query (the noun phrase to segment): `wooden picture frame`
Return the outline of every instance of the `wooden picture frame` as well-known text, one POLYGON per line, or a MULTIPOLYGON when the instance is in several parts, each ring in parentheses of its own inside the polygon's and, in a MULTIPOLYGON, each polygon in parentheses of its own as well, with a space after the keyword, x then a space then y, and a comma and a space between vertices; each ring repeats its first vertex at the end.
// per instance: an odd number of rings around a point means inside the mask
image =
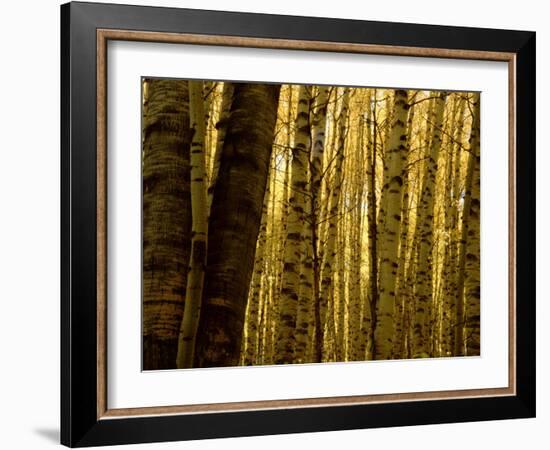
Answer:
POLYGON ((288 433, 531 417, 535 415, 535 33, 530 32, 332 19, 85 3, 68 3, 61 7, 61 206, 61 442, 70 447, 288 433), (109 40, 135 41, 390 55, 504 61, 509 66, 509 253, 510 259, 509 312, 509 386, 505 388, 282 400, 209 404, 197 406, 183 405, 127 409, 110 409, 107 404, 106 317, 107 230, 106 225, 106 144, 107 128, 106 105, 106 45, 109 40))

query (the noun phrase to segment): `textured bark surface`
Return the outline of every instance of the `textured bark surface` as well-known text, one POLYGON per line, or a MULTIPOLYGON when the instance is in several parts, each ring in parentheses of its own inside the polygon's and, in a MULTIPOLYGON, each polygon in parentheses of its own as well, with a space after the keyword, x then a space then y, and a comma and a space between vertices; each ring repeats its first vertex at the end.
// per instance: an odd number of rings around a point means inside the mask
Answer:
POLYGON ((187 81, 177 80, 152 80, 147 80, 147 96, 144 106, 143 129, 143 328, 143 370, 171 369, 176 367, 177 339, 183 312, 190 247, 189 243, 191 224, 189 170, 189 153, 191 134, 189 126, 187 81))
MULTIPOLYGON (((458 210, 460 199, 460 191, 459 187, 460 177, 460 161, 461 151, 459 143, 462 139, 463 127, 458 125, 454 131, 450 154, 446 161, 446 196, 445 225, 447 244, 445 249, 442 280, 443 284, 443 297, 445 302, 444 321, 442 328, 442 356, 452 355, 454 350, 455 329, 457 324, 456 302, 457 294, 457 252, 458 238, 457 234, 458 210)), ((464 123, 465 101, 455 101, 455 122, 459 124, 464 123)))
POLYGON ((414 326, 413 358, 431 357, 430 332, 431 311, 433 298, 433 279, 432 256, 434 241, 433 237, 434 221, 434 207, 435 187, 437 167, 442 138, 445 101, 445 93, 436 94, 433 121, 433 133, 431 141, 429 156, 426 165, 426 169, 420 203, 420 231, 419 254, 416 290, 416 300, 414 326))
MULTIPOLYGON (((374 142, 373 139, 373 131, 374 125, 372 103, 374 93, 370 92, 367 98, 367 109, 364 115, 360 118, 361 134, 362 138, 361 145, 365 147, 362 156, 365 162, 365 167, 361 169, 365 176, 364 183, 364 187, 366 196, 363 200, 365 203, 365 216, 363 220, 363 228, 362 232, 364 236, 363 242, 366 242, 367 247, 367 251, 361 259, 361 265, 368 266, 367 277, 359 270, 361 278, 365 278, 363 282, 364 288, 359 346, 358 350, 363 359, 372 359, 370 352, 372 348, 371 330, 373 329, 372 324, 371 300, 372 296, 372 272, 371 255, 372 249, 371 244, 375 243, 372 238, 373 228, 371 225, 376 219, 376 207, 372 215, 373 210, 370 206, 374 196, 372 190, 374 187, 373 154, 372 150, 374 142)), ((377 285, 375 277, 375 284, 377 285)))
POLYGON ((414 107, 409 108, 407 124, 407 139, 406 143, 407 151, 406 168, 403 172, 403 195, 401 219, 399 243, 399 253, 398 272, 396 282, 395 329, 393 341, 393 359, 398 359, 402 358, 405 352, 406 332, 406 323, 409 303, 411 298, 409 286, 406 286, 406 271, 408 263, 408 257, 410 249, 409 234, 409 223, 411 204, 411 191, 413 191, 414 183, 411 187, 411 181, 413 177, 409 163, 411 143, 411 138, 413 131, 414 107))
POLYGON ((267 182, 280 85, 235 84, 232 104, 210 213, 207 266, 201 316, 196 349, 195 367, 231 366, 238 365, 247 299, 254 262, 256 243, 260 226, 262 205, 267 182))
POLYGON ((378 253, 377 248, 378 232, 377 201, 376 184, 377 172, 376 168, 378 135, 376 97, 376 89, 373 96, 373 101, 372 110, 369 114, 369 120, 372 130, 370 134, 372 137, 372 148, 367 154, 367 167, 369 179, 367 190, 368 214, 367 213, 368 227, 369 270, 369 283, 368 308, 370 312, 370 327, 367 332, 367 354, 372 359, 376 351, 376 343, 374 339, 377 321, 378 285, 378 253))
POLYGON ((310 229, 309 235, 312 257, 313 285, 313 298, 315 314, 315 348, 314 361, 323 362, 323 344, 327 311, 327 299, 320 295, 320 282, 321 272, 318 239, 318 226, 321 209, 321 185, 323 177, 323 157, 325 149, 326 129, 327 112, 330 90, 329 86, 319 86, 314 107, 312 125, 312 141, 310 170, 311 174, 309 217, 308 224, 310 229))
POLYGON ((308 295, 311 291, 311 266, 307 265, 307 255, 306 251, 308 231, 305 221, 307 197, 306 192, 308 185, 307 180, 310 145, 310 130, 309 113, 311 92, 309 87, 301 85, 299 93, 298 106, 296 121, 296 130, 295 143, 292 153, 289 206, 284 254, 284 264, 282 276, 281 295, 279 306, 279 318, 280 322, 276 349, 275 364, 293 363, 295 346, 297 341, 299 353, 303 359, 305 353, 304 338, 307 337, 309 309, 308 295), (299 305, 302 310, 301 319, 297 324, 297 318, 300 290, 303 302, 299 305), (306 259, 303 270, 301 262, 302 258, 306 259), (302 282, 299 281, 302 274, 302 282))
POLYGON ((385 182, 382 193, 382 200, 385 204, 386 209, 380 212, 386 216, 383 221, 384 227, 381 233, 379 295, 377 306, 377 321, 375 334, 376 348, 374 359, 390 359, 392 355, 394 330, 394 317, 396 282, 398 263, 399 238, 400 234, 403 193, 403 174, 408 154, 406 128, 409 106, 407 102, 407 91, 397 90, 395 95, 393 120, 385 156, 384 178, 385 182))
MULTIPOLYGON (((466 256, 470 222, 470 213, 472 202, 472 197, 476 159, 475 153, 469 152, 466 176, 464 187, 464 191, 461 221, 461 230, 458 245, 458 258, 456 284, 456 296, 455 300, 456 320, 456 324, 454 330, 454 354, 458 356, 462 356, 466 354, 464 334, 465 324, 465 298, 464 294, 465 276, 466 256)), ((472 142, 472 133, 476 133, 472 128, 471 133, 470 142, 472 142)))
POLYGON ((465 304, 466 308, 465 327, 466 356, 480 356, 480 122, 480 106, 479 95, 477 94, 473 109, 473 121, 470 139, 470 155, 474 162, 473 181, 471 188, 471 201, 468 220, 468 227, 465 260, 465 304))

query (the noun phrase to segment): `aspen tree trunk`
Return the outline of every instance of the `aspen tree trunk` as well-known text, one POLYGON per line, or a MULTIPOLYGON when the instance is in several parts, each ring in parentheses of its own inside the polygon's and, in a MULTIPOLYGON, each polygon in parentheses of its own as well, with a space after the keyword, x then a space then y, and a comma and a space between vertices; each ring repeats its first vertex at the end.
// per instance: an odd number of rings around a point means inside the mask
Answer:
POLYGON ((367 189, 367 212, 366 216, 367 230, 367 243, 369 270, 369 274, 366 292, 362 309, 361 332, 359 351, 367 360, 373 358, 369 353, 370 348, 369 341, 372 325, 371 308, 370 304, 372 295, 372 285, 371 281, 372 272, 370 267, 372 262, 371 255, 373 240, 373 231, 371 226, 376 218, 376 207, 372 216, 371 203, 373 196, 374 183, 371 182, 374 180, 372 171, 373 167, 373 135, 372 130, 374 123, 372 116, 372 108, 371 104, 372 98, 372 93, 367 94, 368 110, 361 118, 361 132, 366 138, 362 143, 366 151, 365 163, 360 169, 368 176, 365 181, 367 189))
POLYGON ((459 144, 462 140, 465 106, 465 102, 460 99, 457 102, 458 113, 455 122, 455 129, 453 135, 454 141, 452 145, 452 154, 450 160, 447 161, 450 167, 450 182, 447 190, 449 197, 446 214, 446 222, 449 244, 446 250, 446 262, 444 266, 444 296, 449 305, 449 328, 444 330, 447 334, 445 341, 446 352, 450 355, 454 355, 454 347, 455 330, 457 323, 457 313, 456 309, 457 301, 457 262, 458 253, 457 248, 458 242, 458 204, 460 200, 459 183, 461 154, 459 144))
POLYGON ((395 94, 394 116, 385 157, 384 183, 382 197, 386 197, 386 207, 383 233, 381 237, 379 295, 377 309, 377 321, 375 335, 376 348, 375 359, 390 359, 392 355, 394 326, 395 290, 398 261, 399 235, 400 231, 403 193, 403 171, 408 151, 407 147, 406 126, 409 107, 407 100, 407 91, 396 89, 395 94))
POLYGON ((464 285, 465 289, 466 317, 465 323, 466 345, 466 356, 480 355, 480 121, 480 103, 479 94, 476 94, 470 140, 470 156, 474 161, 473 181, 471 187, 471 200, 468 221, 468 226, 465 261, 465 280, 464 285))
MULTIPOLYGON (((339 308, 338 310, 339 328, 338 336, 341 343, 340 360, 344 361, 347 360, 347 327, 346 315, 347 311, 346 288, 346 246, 345 223, 345 216, 343 216, 337 228, 337 248, 338 248, 336 261, 337 265, 336 273, 337 277, 337 281, 334 285, 334 289, 335 291, 333 295, 337 295, 339 308)), ((344 202, 341 195, 340 202, 340 210, 343 210, 343 204, 344 202)))
POLYGON ((217 139, 211 178, 208 190, 208 210, 210 213, 216 181, 217 182, 226 134, 229 121, 234 89, 234 84, 230 82, 225 82, 223 86, 223 90, 220 114, 218 122, 216 123, 217 135, 217 139))
POLYGON ((271 191, 270 187, 269 172, 262 210, 262 216, 256 252, 253 276, 252 276, 250 297, 247 304, 246 337, 245 356, 244 354, 243 365, 253 365, 257 361, 258 351, 258 343, 260 315, 260 302, 263 294, 262 289, 262 277, 265 266, 264 261, 266 246, 266 239, 268 215, 268 207, 271 191))
MULTIPOLYGON (((270 207, 270 213, 273 218, 270 229, 269 254, 276 255, 269 260, 266 273, 269 299, 266 317, 266 323, 268 328, 265 333, 266 335, 266 348, 264 353, 265 357, 264 364, 273 364, 275 358, 278 332, 279 332, 279 298, 281 287, 281 277, 282 267, 284 263, 278 256, 280 252, 280 239, 274 239, 275 236, 280 237, 282 232, 286 234, 286 219, 281 225, 280 221, 275 219, 276 215, 277 192, 276 188, 277 184, 276 176, 272 176, 271 191, 272 193, 270 207)), ((283 210, 287 207, 285 203, 283 210)))
POLYGON ((294 362, 299 363, 307 362, 307 345, 310 335, 310 331, 314 329, 313 311, 314 307, 313 302, 313 287, 314 283, 313 276, 313 250, 311 245, 312 235, 312 230, 309 221, 311 214, 311 203, 304 197, 304 207, 303 216, 305 221, 302 233, 302 253, 300 256, 300 262, 301 272, 299 277, 298 306, 295 333, 295 339, 294 362))
POLYGON ((361 262, 361 247, 362 243, 361 232, 361 216, 362 210, 360 206, 362 199, 362 190, 356 185, 355 200, 355 207, 352 216, 352 221, 350 235, 352 237, 351 254, 350 282, 348 287, 349 291, 350 312, 349 341, 351 348, 351 360, 356 361, 364 359, 364 354, 360 351, 361 347, 360 343, 361 333, 362 294, 361 287, 361 276, 360 272, 361 262))
POLYGON ((143 315, 143 370, 175 369, 179 328, 183 314, 190 249, 191 213, 190 215, 189 149, 191 138, 189 123, 187 82, 178 80, 162 80, 152 79, 147 81, 147 100, 143 122, 143 315))
POLYGON ((393 343, 393 359, 397 359, 402 358, 404 331, 405 314, 406 310, 408 297, 404 293, 405 277, 407 264, 408 242, 409 214, 409 190, 408 173, 405 175, 403 201, 403 209, 401 214, 402 220, 400 234, 400 241, 398 261, 398 271, 396 280, 395 329, 394 333, 395 339, 393 343))
POLYGON ((375 88, 373 96, 372 117, 372 147, 371 152, 367 152, 367 162, 370 178, 368 185, 368 216, 369 229, 368 233, 370 261, 369 262, 369 275, 370 295, 369 304, 371 323, 367 345, 367 355, 373 359, 376 352, 376 344, 375 337, 377 322, 378 286, 378 246, 377 242, 378 238, 377 219, 376 170, 378 133, 377 118, 377 92, 375 88))
MULTIPOLYGON (((393 344, 393 359, 397 359, 402 358, 403 352, 403 344, 405 335, 404 330, 405 315, 408 300, 407 295, 403 295, 405 280, 404 282, 407 264, 407 257, 409 249, 408 235, 409 227, 409 214, 410 204, 409 193, 411 189, 411 179, 410 168, 407 166, 404 170, 403 178, 404 182, 401 219, 398 272, 396 282, 396 293, 397 293, 395 329, 394 335, 396 339, 393 344)), ((411 107, 408 113, 406 146, 408 150, 407 159, 403 162, 408 163, 408 157, 410 153, 411 143, 413 133, 414 107, 411 107)))
MULTIPOLYGON (((303 194, 303 208, 302 251, 300 258, 300 265, 301 269, 299 282, 298 303, 297 319, 295 331, 294 363, 302 363, 309 362, 308 351, 308 343, 314 327, 313 314, 313 253, 311 245, 312 231, 310 224, 311 210, 311 205, 307 197, 310 193, 306 190, 303 194)), ((308 93, 307 100, 308 122, 305 131, 309 132, 309 106, 311 99, 308 93)), ((307 160, 309 155, 302 155, 303 159, 303 163, 307 169, 307 160)), ((299 136, 305 144, 309 142, 305 136, 299 136)), ((297 129, 297 134, 301 132, 297 129)), ((285 217, 289 216, 285 212, 285 217)), ((303 108, 307 105, 303 104, 303 108)), ((296 124, 298 127, 298 120, 296 124)))
POLYGON ((454 145, 453 140, 456 133, 456 122, 459 104, 451 95, 448 102, 449 106, 449 113, 446 137, 442 144, 443 162, 439 184, 439 214, 437 214, 439 227, 443 229, 443 233, 439 234, 439 242, 436 246, 436 272, 437 282, 434 282, 434 288, 436 308, 434 320, 434 356, 445 356, 450 355, 450 345, 452 328, 451 315, 452 298, 447 296, 447 282, 452 276, 448 276, 454 269, 454 264, 449 260, 452 247, 452 230, 451 230, 453 194, 452 188, 453 180, 454 145))
POLYGON ((296 331, 296 318, 298 306, 300 278, 300 259, 304 246, 303 234, 306 227, 304 213, 306 205, 307 172, 310 144, 309 108, 310 100, 310 94, 309 87, 302 85, 300 87, 296 120, 295 144, 293 149, 291 171, 291 189, 287 225, 286 242, 284 254, 284 265, 279 307, 280 320, 275 359, 275 363, 280 364, 292 363, 294 358, 295 338, 299 335, 301 340, 307 331, 302 328, 303 323, 298 324, 300 328, 296 331))
POLYGON ((471 206, 476 158, 471 152, 468 156, 468 162, 465 182, 464 185, 464 198, 461 219, 461 230, 458 248, 457 281, 456 280, 457 294, 455 299, 456 321, 454 341, 454 356, 465 356, 464 330, 465 324, 465 314, 464 310, 465 306, 464 297, 465 273, 466 254, 467 250, 466 248, 469 232, 471 206))
POLYGON ((204 293, 196 348, 195 367, 232 366, 238 364, 248 292, 254 263, 256 244, 260 226, 262 207, 267 181, 275 126, 280 85, 235 83, 232 105, 223 147, 209 220, 208 251, 204 293))
POLYGON ((205 177, 206 186, 209 187, 209 177, 211 174, 212 162, 215 152, 211 151, 213 136, 213 129, 212 122, 214 117, 216 102, 214 101, 215 93, 218 83, 211 81, 203 81, 203 91, 202 95, 205 127, 204 142, 205 172, 206 178, 205 177))
POLYGON ((349 89, 345 88, 343 96, 341 109, 338 120, 338 126, 339 128, 334 167, 333 184, 328 203, 328 223, 327 236, 324 247, 324 260, 321 271, 320 296, 325 299, 329 298, 333 289, 332 278, 333 280, 336 251, 337 227, 339 217, 338 213, 339 209, 342 180, 342 172, 344 157, 344 149, 346 141, 346 129, 348 117, 349 101, 349 89))
POLYGON ((415 342, 414 337, 417 328, 416 323, 416 309, 418 305, 417 292, 418 294, 418 286, 417 282, 418 278, 420 245, 422 230, 424 209, 422 205, 422 195, 428 174, 428 167, 431 150, 433 127, 431 124, 433 122, 435 102, 431 98, 427 106, 426 117, 427 122, 420 130, 418 142, 421 149, 419 152, 419 160, 416 166, 415 175, 418 182, 418 187, 412 199, 415 216, 415 221, 411 239, 411 247, 405 285, 404 294, 407 298, 409 305, 409 316, 408 321, 409 327, 407 331, 407 359, 413 356, 415 342))
POLYGON ((362 276, 361 276, 363 237, 363 212, 364 190, 364 174, 363 163, 364 155, 363 144, 364 132, 363 127, 359 127, 357 134, 357 142, 352 143, 358 147, 354 153, 354 158, 350 158, 348 170, 350 172, 349 179, 354 183, 353 196, 353 208, 350 215, 352 222, 350 225, 350 235, 353 239, 350 251, 351 266, 350 271, 350 329, 351 333, 350 340, 352 346, 351 357, 354 361, 364 360, 366 355, 366 348, 363 344, 362 339, 362 320, 366 315, 363 310, 367 309, 363 301, 362 276))
POLYGON ((205 119, 203 106, 203 86, 201 81, 189 81, 189 100, 190 122, 192 133, 190 165, 192 226, 190 263, 187 281, 184 313, 181 325, 178 345, 177 368, 191 368, 193 364, 196 335, 199 320, 206 262, 207 242, 207 210, 205 162, 204 149, 205 127, 205 119))
POLYGON ((319 86, 314 110, 312 128, 311 175, 311 211, 310 218, 313 274, 313 292, 315 308, 315 362, 323 362, 323 345, 327 304, 327 299, 320 296, 320 265, 318 249, 317 229, 318 225, 318 216, 320 212, 320 198, 323 166, 323 156, 325 145, 327 108, 330 90, 329 86, 319 86))
POLYGON ((441 141, 446 93, 441 93, 436 96, 433 127, 433 134, 429 158, 426 164, 425 180, 423 186, 420 205, 421 213, 420 221, 419 266, 417 274, 417 283, 413 353, 413 358, 431 357, 429 338, 431 334, 430 325, 430 318, 431 304, 433 297, 433 280, 432 255, 433 249, 434 207, 435 185, 438 159, 441 146, 441 141))
POLYGON ((394 109, 395 103, 395 91, 386 91, 385 108, 384 106, 385 118, 382 125, 378 127, 379 133, 383 133, 380 140, 381 146, 379 150, 384 169, 380 174, 381 178, 380 187, 382 185, 379 203, 378 222, 377 226, 378 230, 383 231, 385 227, 386 214, 388 198, 387 193, 383 188, 386 184, 386 168, 387 164, 386 159, 386 155, 389 149, 391 136, 391 132, 395 113, 394 109))

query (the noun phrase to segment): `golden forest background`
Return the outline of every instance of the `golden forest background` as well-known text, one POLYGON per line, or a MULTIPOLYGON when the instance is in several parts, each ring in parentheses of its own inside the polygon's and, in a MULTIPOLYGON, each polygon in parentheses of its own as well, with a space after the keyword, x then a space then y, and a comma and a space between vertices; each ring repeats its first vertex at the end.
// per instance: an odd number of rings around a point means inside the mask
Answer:
POLYGON ((142 79, 143 268, 143 370, 202 367, 357 361, 480 355, 480 97, 478 93, 277 84, 263 84, 146 78, 142 79))

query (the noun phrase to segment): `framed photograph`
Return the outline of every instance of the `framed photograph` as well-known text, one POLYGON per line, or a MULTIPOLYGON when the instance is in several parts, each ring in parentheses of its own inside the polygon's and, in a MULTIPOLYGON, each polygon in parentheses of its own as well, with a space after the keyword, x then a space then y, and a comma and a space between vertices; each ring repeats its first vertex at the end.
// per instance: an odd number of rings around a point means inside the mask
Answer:
POLYGON ((71 3, 61 6, 61 199, 62 205, 61 442, 70 447, 535 417, 535 32, 86 3, 71 3))

